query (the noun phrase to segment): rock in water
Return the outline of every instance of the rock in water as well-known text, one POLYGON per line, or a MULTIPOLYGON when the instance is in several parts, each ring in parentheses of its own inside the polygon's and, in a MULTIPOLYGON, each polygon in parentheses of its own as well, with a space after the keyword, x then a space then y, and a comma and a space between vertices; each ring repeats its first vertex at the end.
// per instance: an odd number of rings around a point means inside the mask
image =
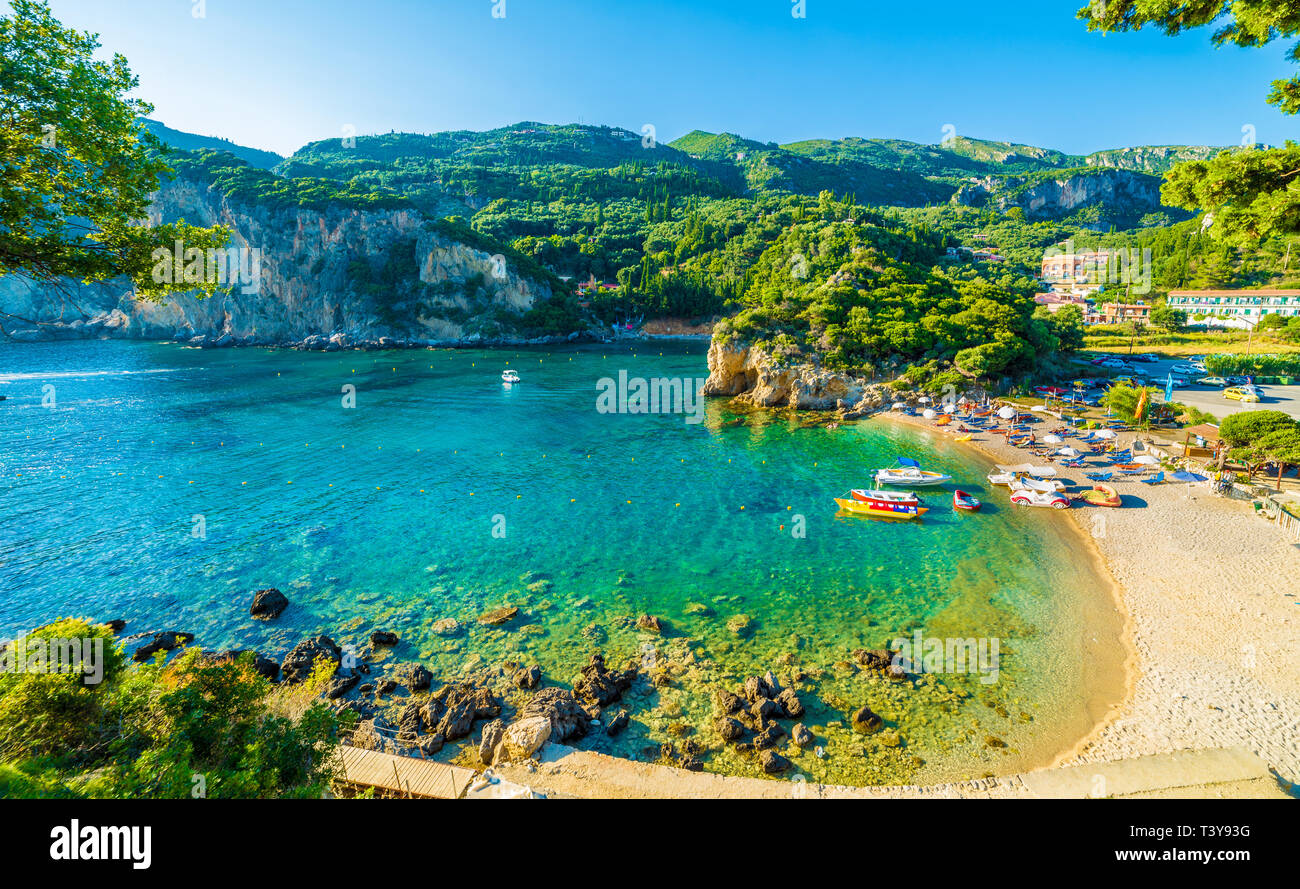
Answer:
POLYGON ((743 725, 735 719, 723 716, 715 721, 715 728, 719 735, 726 741, 736 741, 744 735, 745 730, 743 725))
POLYGON ((870 734, 880 730, 883 725, 883 719, 865 706, 852 715, 852 723, 854 730, 864 734, 870 734))
POLYGON ((636 629, 656 634, 662 634, 663 628, 661 618, 647 614, 643 614, 636 620, 636 629))
POLYGON ((433 679, 431 671, 421 664, 415 664, 406 668, 403 672, 404 682, 411 691, 420 691, 429 689, 433 679))
POLYGON ((461 624, 454 618, 447 617, 436 621, 431 626, 432 632, 440 636, 448 637, 457 635, 462 629, 461 624))
POLYGON ((327 635, 317 635, 301 642, 292 649, 286 656, 282 666, 282 671, 286 682, 294 684, 304 681, 310 677, 317 662, 321 660, 325 661, 331 674, 336 671, 341 661, 342 651, 327 635))
POLYGON ((358 684, 360 676, 355 674, 348 676, 336 676, 332 681, 326 692, 326 697, 332 700, 341 697, 358 684))
POLYGON ((494 760, 495 750, 506 730, 506 725, 501 719, 495 719, 484 726, 479 747, 479 754, 481 762, 485 765, 491 765, 494 760))
POLYGON ((277 588, 268 588, 256 591, 250 610, 251 616, 258 619, 268 620, 277 618, 289 604, 289 600, 277 588))
POLYGON ((478 617, 478 621, 484 625, 495 626, 506 624, 515 618, 519 613, 519 608, 512 606, 507 606, 496 609, 483 613, 478 617))
POLYGON ((792 730, 792 737, 795 743, 800 747, 805 749, 813 745, 815 738, 812 732, 803 723, 797 723, 792 730))
POLYGON ((371 633, 370 641, 372 646, 396 646, 399 642, 399 637, 395 633, 387 631, 377 630, 371 633))
POLYGON ((629 713, 625 710, 619 710, 608 722, 606 726, 606 734, 612 737, 620 733, 625 730, 629 723, 629 713))
POLYGON ((534 689, 540 684, 542 677, 542 671, 540 666, 534 665, 529 667, 520 669, 512 675, 512 681, 519 689, 534 689))
POLYGON ((767 774, 778 774, 789 770, 792 766, 790 760, 770 749, 765 749, 759 754, 759 758, 763 771, 767 774))
POLYGON ((141 663, 160 651, 170 651, 187 644, 194 640, 194 634, 175 631, 165 631, 154 635, 153 639, 139 647, 133 655, 133 660, 141 663))
POLYGON ((637 673, 636 666, 631 666, 625 671, 615 671, 607 668, 602 654, 594 653, 591 657, 588 665, 582 668, 581 675, 574 685, 573 692, 576 697, 602 707, 619 699, 624 692, 629 689, 637 673))
POLYGON ((532 756, 550 738, 552 731, 552 723, 549 718, 542 716, 532 716, 521 719, 507 727, 501 740, 501 758, 509 760, 521 760, 532 756))
POLYGON ((776 702, 781 708, 785 716, 789 718, 798 718, 804 715, 804 707, 796 694, 792 689, 786 688, 777 695, 776 702))

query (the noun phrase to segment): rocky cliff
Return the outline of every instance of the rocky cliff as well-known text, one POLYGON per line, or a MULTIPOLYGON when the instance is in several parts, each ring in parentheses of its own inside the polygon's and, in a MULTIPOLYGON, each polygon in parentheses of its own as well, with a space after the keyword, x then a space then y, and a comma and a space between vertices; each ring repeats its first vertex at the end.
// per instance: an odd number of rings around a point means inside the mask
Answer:
POLYGON ((709 374, 704 390, 706 395, 739 397, 744 402, 760 407, 786 407, 804 410, 829 410, 862 411, 877 409, 896 400, 896 394, 887 386, 869 383, 849 374, 830 371, 805 363, 787 364, 757 347, 731 342, 720 342, 715 336, 707 355, 709 374))
POLYGON ((1029 218, 1036 219, 1064 217, 1086 206, 1103 205, 1132 216, 1169 209, 1162 207, 1160 199, 1160 178, 1140 172, 1108 169, 1067 173, 1048 178, 988 177, 965 184, 951 199, 957 203, 976 207, 991 205, 1004 212, 1013 207, 1021 207, 1029 218))
POLYGON ((176 178, 156 193, 150 212, 152 222, 183 220, 198 225, 224 224, 234 232, 231 248, 243 248, 242 266, 253 273, 245 284, 203 299, 186 293, 162 304, 136 301, 126 280, 93 285, 39 286, 15 275, 0 279, 0 327, 15 340, 33 340, 106 336, 180 340, 212 345, 243 344, 295 344, 326 349, 369 344, 441 344, 518 339, 511 323, 536 302, 551 297, 550 284, 523 276, 502 257, 459 241, 412 210, 362 210, 333 205, 321 210, 233 200, 213 186, 194 179, 176 178))

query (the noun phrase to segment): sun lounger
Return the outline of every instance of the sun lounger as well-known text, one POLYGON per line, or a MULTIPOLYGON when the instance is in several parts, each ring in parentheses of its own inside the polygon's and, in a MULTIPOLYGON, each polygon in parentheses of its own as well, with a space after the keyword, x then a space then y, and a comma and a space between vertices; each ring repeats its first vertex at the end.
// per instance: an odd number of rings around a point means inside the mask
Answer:
POLYGON ((1165 473, 1162 470, 1152 477, 1138 480, 1142 483, 1152 485, 1163 483, 1165 479, 1165 473))
POLYGON ((1112 472, 1100 472, 1098 473, 1085 473, 1085 477, 1092 481, 1101 482, 1105 482, 1110 480, 1113 474, 1112 472))

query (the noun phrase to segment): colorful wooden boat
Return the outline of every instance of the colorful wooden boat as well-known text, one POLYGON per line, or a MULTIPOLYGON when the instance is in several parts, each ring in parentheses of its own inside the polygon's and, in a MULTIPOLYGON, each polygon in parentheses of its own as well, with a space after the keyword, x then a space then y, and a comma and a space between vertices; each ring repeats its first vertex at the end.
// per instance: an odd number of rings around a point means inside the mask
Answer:
POLYGON ((834 498, 836 502, 842 510, 853 514, 895 519, 915 519, 927 512, 928 508, 920 506, 919 498, 911 492, 899 492, 855 489, 851 491, 849 499, 834 498))
POLYGON ((955 509, 969 511, 978 511, 981 506, 981 502, 973 496, 961 490, 955 490, 953 497, 953 504, 955 509))
POLYGON ((1122 506, 1122 499, 1113 487, 1103 484, 1098 484, 1081 492, 1080 499, 1089 504, 1094 506, 1115 508, 1122 506))

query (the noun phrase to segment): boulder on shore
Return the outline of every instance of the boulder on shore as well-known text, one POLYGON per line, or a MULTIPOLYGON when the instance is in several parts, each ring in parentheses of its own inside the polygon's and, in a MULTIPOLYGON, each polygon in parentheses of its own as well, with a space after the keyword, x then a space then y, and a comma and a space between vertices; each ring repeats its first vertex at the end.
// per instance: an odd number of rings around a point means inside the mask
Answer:
POLYGON ((529 758, 550 738, 552 730, 551 720, 543 716, 530 716, 522 719, 508 726, 504 732, 497 755, 502 760, 515 761, 529 758))
POLYGON ((284 680, 291 685, 304 681, 310 677, 318 661, 323 659, 331 666, 330 673, 335 672, 341 662, 342 650, 329 636, 317 635, 299 643, 287 654, 282 665, 284 680))
POLYGON ((611 670, 607 668, 602 654, 598 652, 592 655, 588 664, 582 668, 581 675, 574 685, 573 692, 576 697, 602 707, 617 700, 629 689, 637 674, 637 667, 633 665, 622 671, 611 670))
POLYGON ((584 736, 587 731, 591 716, 569 690, 551 687, 540 690, 520 711, 521 718, 536 716, 545 716, 550 720, 552 729, 550 737, 558 742, 565 742, 584 736))

